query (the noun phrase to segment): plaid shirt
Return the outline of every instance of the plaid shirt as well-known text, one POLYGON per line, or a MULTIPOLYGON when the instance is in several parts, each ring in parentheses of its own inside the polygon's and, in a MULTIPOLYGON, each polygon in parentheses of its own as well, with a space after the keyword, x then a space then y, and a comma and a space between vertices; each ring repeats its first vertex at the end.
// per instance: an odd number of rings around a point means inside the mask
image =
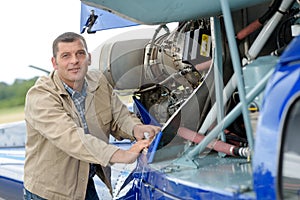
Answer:
POLYGON ((89 132, 87 124, 85 117, 85 99, 87 95, 86 92, 86 88, 87 86, 86 81, 82 89, 82 91, 81 93, 77 91, 73 90, 73 89, 63 82, 63 84, 65 88, 70 95, 74 103, 76 108, 80 115, 83 125, 84 130, 86 134, 89 134, 89 132))
MULTIPOLYGON (((63 84, 65 88, 70 95, 74 103, 76 108, 80 115, 82 121, 85 134, 89 134, 88 126, 85 117, 85 100, 87 95, 86 91, 87 85, 87 83, 85 82, 81 93, 77 91, 73 90, 73 89, 63 82, 63 84)), ((96 168, 95 165, 91 164, 90 165, 90 169, 89 176, 90 178, 94 176, 96 172, 96 168)))

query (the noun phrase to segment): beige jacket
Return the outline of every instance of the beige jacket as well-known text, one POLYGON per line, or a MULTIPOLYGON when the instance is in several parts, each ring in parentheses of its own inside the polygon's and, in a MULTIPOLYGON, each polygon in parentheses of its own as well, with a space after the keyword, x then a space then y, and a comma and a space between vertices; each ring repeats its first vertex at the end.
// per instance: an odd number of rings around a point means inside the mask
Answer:
POLYGON ((92 134, 85 134, 83 128, 80 116, 71 98, 64 87, 55 70, 47 77, 41 77, 31 89, 27 92, 25 107, 25 116, 27 128, 27 133, 26 150, 24 172, 24 185, 26 189, 46 199, 65 200, 70 199, 75 200, 80 199, 84 199, 87 185, 89 170, 89 163, 94 163, 99 164, 97 171, 97 175, 104 181, 111 191, 109 161, 111 157, 118 148, 108 143, 110 133, 119 139, 126 138, 133 139, 132 134, 133 126, 137 124, 141 124, 140 120, 127 111, 127 107, 123 105, 112 89, 105 77, 98 71, 89 71, 86 77, 88 85, 87 89, 86 108, 86 118, 89 130, 92 134))

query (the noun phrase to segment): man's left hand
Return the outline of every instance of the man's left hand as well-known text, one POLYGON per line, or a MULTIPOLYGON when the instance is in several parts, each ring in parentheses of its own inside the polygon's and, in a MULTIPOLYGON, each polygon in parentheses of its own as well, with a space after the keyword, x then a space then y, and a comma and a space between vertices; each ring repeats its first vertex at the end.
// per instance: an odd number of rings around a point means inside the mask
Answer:
POLYGON ((134 125, 133 133, 134 131, 134 136, 138 141, 144 139, 149 139, 149 140, 153 139, 156 134, 161 130, 161 127, 152 125, 136 125, 135 127, 134 125), (145 133, 146 133, 148 138, 145 138, 145 133))

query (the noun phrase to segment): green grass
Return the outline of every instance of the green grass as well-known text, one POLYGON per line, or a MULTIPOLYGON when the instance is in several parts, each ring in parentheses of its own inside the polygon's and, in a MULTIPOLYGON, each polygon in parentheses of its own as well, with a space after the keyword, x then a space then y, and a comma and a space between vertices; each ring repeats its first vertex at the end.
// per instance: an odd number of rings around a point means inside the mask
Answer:
POLYGON ((6 108, 1 108, 0 111, 0 124, 14 122, 24 120, 24 106, 16 106, 18 107, 6 108))

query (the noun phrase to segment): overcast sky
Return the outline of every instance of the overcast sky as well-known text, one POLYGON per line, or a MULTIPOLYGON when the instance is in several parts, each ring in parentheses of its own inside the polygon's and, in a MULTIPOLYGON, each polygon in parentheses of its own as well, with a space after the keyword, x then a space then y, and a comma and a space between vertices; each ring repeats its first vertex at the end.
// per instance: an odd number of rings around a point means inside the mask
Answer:
MULTIPOLYGON (((80 0, 15 0, 13 1, 3 1, 0 8, 1 42, 0 41, 1 60, 0 69, 1 67, 0 78, 0 82, 4 82, 11 84, 16 78, 27 79, 31 78, 35 76, 43 75, 46 73, 27 67, 31 65, 43 68, 47 70, 52 70, 51 60, 52 42, 56 37, 58 35, 67 31, 80 32, 80 10, 81 4, 80 0)), ((125 31, 124 29, 119 29, 115 30, 109 30, 98 32, 95 34, 83 34, 87 41, 89 47, 89 51, 91 51, 104 41, 108 39, 112 36, 125 31)))

